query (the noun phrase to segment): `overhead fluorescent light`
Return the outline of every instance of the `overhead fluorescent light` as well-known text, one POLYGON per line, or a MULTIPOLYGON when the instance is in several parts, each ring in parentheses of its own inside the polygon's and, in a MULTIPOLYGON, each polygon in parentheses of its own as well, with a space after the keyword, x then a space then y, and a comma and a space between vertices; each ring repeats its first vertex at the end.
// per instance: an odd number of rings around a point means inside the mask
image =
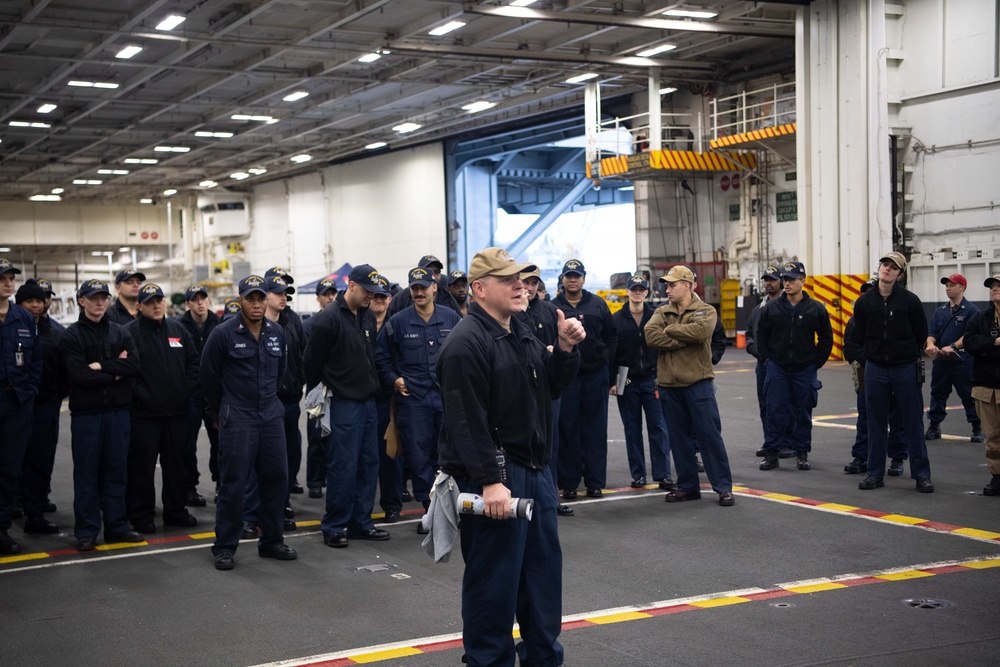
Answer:
POLYGON ((121 247, 119 248, 119 252, 128 252, 132 249, 131 248, 126 246, 127 247, 121 247))
POLYGON ((55 188, 51 190, 51 193, 56 195, 61 194, 64 192, 64 188, 55 188))
POLYGON ((462 106, 461 108, 466 111, 472 113, 483 111, 496 106, 496 102, 482 101, 478 101, 462 106))
POLYGON ((66 83, 67 85, 75 87, 97 88, 108 89, 117 89, 121 84, 110 82, 95 82, 79 80, 72 80, 66 83))
POLYGON ((371 150, 381 148, 387 146, 387 142, 381 141, 377 141, 379 142, 374 142, 366 145, 364 149, 371 150))
POLYGON ((176 194, 177 194, 178 190, 176 189, 171 188, 171 189, 164 190, 162 194, 165 196, 172 196, 176 194))
POLYGON ((91 256, 97 257, 104 256, 104 252, 102 251, 91 251, 91 256))
POLYGON ((406 122, 396 126, 391 129, 399 133, 408 133, 416 130, 422 127, 421 125, 414 123, 410 122, 406 122))
POLYGON ((40 194, 38 195, 33 195, 29 197, 29 201, 47 202, 56 201, 61 201, 61 196, 57 195, 49 194, 40 194))
POLYGON ((597 77, 599 75, 596 73, 586 73, 584 74, 578 75, 565 80, 565 83, 574 84, 583 82, 597 77))
POLYGON ((251 175, 261 175, 268 172, 266 168, 251 168, 247 170, 251 175))
POLYGON ((0 247, 0 252, 4 252, 5 253, 10 252, 10 247, 0 247))
POLYGON ((634 191, 634 186, 625 186, 618 189, 621 191, 634 191))
POLYGON ((671 9, 663 12, 662 14, 668 16, 688 18, 705 19, 713 18, 717 16, 717 12, 702 10, 671 9))
POLYGON ((214 138, 232 138, 235 134, 231 132, 223 132, 201 131, 196 131, 195 134, 196 137, 214 138))
POLYGON ((157 159, 141 158, 125 158, 124 161, 125 164, 145 164, 150 165, 159 163, 157 159))
POLYGON ((47 103, 42 105, 37 109, 37 113, 45 114, 49 113, 57 108, 56 104, 47 103))
POLYGON ((380 53, 376 53, 372 52, 364 55, 358 58, 358 62, 365 63, 370 63, 376 61, 382 57, 380 53))
POLYGON ((305 91, 297 91, 283 97, 283 101, 288 102, 294 102, 303 99, 309 95, 309 93, 305 91))
POLYGON ((199 187, 208 188, 215 188, 218 184, 217 182, 210 180, 206 180, 199 183, 199 187))
POLYGON ((277 120, 271 116, 263 115, 236 114, 231 116, 232 120, 265 122, 271 123, 272 122, 277 122, 277 120))
POLYGON ((249 178, 251 174, 244 172, 237 172, 230 175, 230 178, 237 180, 243 180, 249 178))
POLYGON ((158 24, 155 27, 156 30, 163 31, 169 31, 174 29, 186 20, 186 17, 181 15, 169 15, 158 24))
POLYGON ((659 90, 659 94, 662 95, 673 93, 679 90, 675 87, 664 87, 659 90))
POLYGON ((647 49, 636 54, 639 57, 647 58, 676 48, 676 44, 663 44, 658 46, 647 49))
POLYGON ((458 21, 451 21, 429 31, 428 34, 434 36, 441 36, 458 29, 466 25, 466 23, 458 21))
POLYGON ((124 48, 116 54, 115 58, 122 59, 129 59, 133 57, 143 50, 143 47, 137 46, 135 45, 131 45, 124 48))
POLYGON ((139 200, 141 205, 142 204, 152 204, 153 202, 154 201, 150 198, 143 198, 139 200))
POLYGON ((513 0, 509 6, 516 7, 525 7, 533 4, 538 0, 513 0))
POLYGON ((20 127, 41 128, 43 129, 51 127, 51 124, 39 122, 15 121, 10 121, 8 126, 15 127, 20 127))
POLYGON ((128 170, 118 169, 98 169, 97 173, 104 175, 126 175, 130 172, 128 170))
POLYGON ((154 146, 154 152, 168 152, 185 153, 191 150, 189 147, 175 146, 154 146))
POLYGON ((90 179, 76 179, 71 182, 76 185, 100 185, 104 182, 102 180, 90 179))
POLYGON ((312 156, 308 154, 302 154, 291 157, 290 160, 295 163, 303 163, 311 160, 312 156))

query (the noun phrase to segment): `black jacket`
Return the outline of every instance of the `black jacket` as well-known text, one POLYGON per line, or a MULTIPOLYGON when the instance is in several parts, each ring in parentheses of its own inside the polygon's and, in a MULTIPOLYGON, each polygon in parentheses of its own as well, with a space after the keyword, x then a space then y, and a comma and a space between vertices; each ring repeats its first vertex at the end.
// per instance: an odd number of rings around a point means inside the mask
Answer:
POLYGON ((647 347, 643 329, 656 310, 650 303, 644 302, 641 324, 636 324, 627 304, 611 316, 617 330, 617 344, 615 353, 609 366, 609 386, 616 383, 619 366, 628 366, 628 379, 633 382, 651 380, 655 380, 657 367, 657 358, 659 350, 647 347))
POLYGON ((38 322, 39 338, 41 343, 43 358, 43 371, 36 402, 43 402, 59 398, 60 400, 68 395, 70 391, 69 381, 60 347, 61 340, 66 330, 63 326, 53 326, 53 321, 46 317, 41 317, 38 322))
POLYGON ((854 335, 855 324, 853 315, 845 326, 844 333, 843 354, 845 360, 852 363, 856 361, 861 365, 865 365, 864 347, 855 340, 854 335))
POLYGON ((210 334, 221 322, 221 318, 209 309, 205 324, 200 328, 194 320, 189 310, 185 312, 178 320, 190 334, 195 344, 198 354, 200 355, 210 334))
POLYGON ((476 303, 471 303, 466 316, 454 329, 438 354, 436 369, 441 383, 444 420, 438 451, 438 461, 442 470, 456 477, 469 477, 474 483, 485 485, 501 481, 495 447, 502 446, 508 460, 536 470, 542 470, 551 458, 552 408, 553 392, 565 388, 574 378, 580 359, 577 349, 568 355, 557 348, 550 353, 523 322, 512 317, 510 333, 476 303))
POLYGON ((529 326, 538 339, 546 346, 555 345, 558 338, 557 321, 557 308, 550 302, 542 300, 537 296, 528 303, 527 310, 517 313, 516 317, 529 326))
POLYGON ((801 301, 793 308, 790 304, 786 293, 766 304, 760 314, 756 329, 758 359, 764 364, 771 359, 787 371, 800 371, 814 364, 818 370, 827 362, 832 351, 833 341, 832 329, 828 312, 823 304, 811 298, 808 293, 803 292, 801 301))
POLYGON ((990 304, 988 308, 977 313, 969 320, 963 340, 963 346, 973 357, 972 384, 978 386, 1000 389, 1000 347, 995 342, 1000 333, 1000 319, 994 306, 990 304))
POLYGON ((140 354, 132 336, 125 328, 102 317, 101 322, 93 322, 82 312, 78 321, 70 326, 63 335, 60 345, 71 387, 69 405, 71 413, 81 415, 126 410, 131 407, 133 392, 133 379, 139 375, 141 367, 140 354), (88 365, 94 362, 100 363, 101 371, 92 370, 88 365), (122 352, 128 353, 126 358, 119 358, 122 352))
POLYGON ((311 389, 321 381, 339 398, 358 401, 374 398, 379 386, 375 357, 375 347, 377 332, 375 315, 367 308, 359 308, 357 315, 352 314, 341 291, 329 306, 317 314, 304 355, 306 385, 311 389))
POLYGON ((278 390, 278 398, 286 402, 296 402, 302 398, 305 381, 305 377, 303 361, 306 344, 301 320, 298 314, 286 308, 279 315, 278 322, 282 327, 284 333, 287 353, 287 362, 285 372, 278 390))
POLYGON ((896 282, 888 299, 883 299, 877 287, 863 294, 855 303, 854 312, 855 327, 852 333, 852 342, 863 347, 866 360, 882 365, 897 366, 914 363, 920 358, 928 333, 928 324, 920 299, 896 282))
POLYGON ((567 319, 575 317, 583 324, 586 332, 586 338, 578 347, 581 357, 579 373, 588 373, 602 369, 609 362, 617 347, 617 328, 612 320, 610 311, 605 301, 584 289, 582 298, 575 308, 567 301, 564 294, 559 294, 552 302, 558 309, 563 311, 567 319))
POLYGON ((140 315, 137 319, 125 326, 139 351, 141 362, 141 373, 136 380, 132 411, 132 416, 142 418, 176 417, 188 414, 191 394, 198 385, 198 375, 200 359, 196 344, 184 326, 176 320, 165 318, 159 322, 140 315))
POLYGON ((111 322, 124 326, 138 318, 138 312, 134 318, 121 301, 116 299, 114 303, 107 308, 104 319, 107 319, 111 322))
POLYGON ((725 353, 728 342, 721 318, 717 318, 711 341, 711 361, 713 365, 717 365, 725 353))

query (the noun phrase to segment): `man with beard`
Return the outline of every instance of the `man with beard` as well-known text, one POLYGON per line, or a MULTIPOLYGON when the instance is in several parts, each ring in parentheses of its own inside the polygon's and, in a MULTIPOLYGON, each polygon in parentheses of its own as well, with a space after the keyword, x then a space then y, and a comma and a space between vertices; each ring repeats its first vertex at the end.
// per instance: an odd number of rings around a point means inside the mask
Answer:
POLYGON ((468 281, 466 273, 460 270, 455 270, 450 273, 446 279, 448 292, 454 297, 458 306, 458 312, 461 317, 465 316, 467 312, 468 292, 468 281))

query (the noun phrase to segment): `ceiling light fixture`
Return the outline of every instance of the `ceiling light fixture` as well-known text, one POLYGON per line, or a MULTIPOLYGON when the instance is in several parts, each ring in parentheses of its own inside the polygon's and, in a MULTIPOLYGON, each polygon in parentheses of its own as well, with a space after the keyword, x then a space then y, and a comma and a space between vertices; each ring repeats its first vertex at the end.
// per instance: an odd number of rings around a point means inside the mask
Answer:
POLYGON ((686 18, 707 19, 716 17, 718 14, 717 12, 702 10, 672 9, 668 9, 661 14, 669 16, 686 18))
POLYGON ((61 201, 61 197, 58 195, 48 194, 50 195, 42 194, 37 195, 33 195, 29 197, 29 201, 47 202, 56 201, 61 201))
POLYGON ((659 94, 662 95, 673 93, 679 90, 675 87, 664 87, 659 90, 659 94))
POLYGON ((283 97, 283 101, 288 102, 294 102, 305 98, 309 96, 309 93, 305 91, 297 91, 283 97))
POLYGON ((516 7, 526 7, 533 4, 538 0, 513 0, 509 6, 516 7))
POLYGON ((51 190, 51 193, 56 195, 61 194, 64 192, 64 188, 55 188, 51 190))
POLYGON ((237 180, 243 180, 249 178, 250 174, 243 172, 237 172, 230 175, 230 178, 237 180))
POLYGON ((134 45, 130 45, 125 47, 114 56, 119 59, 129 59, 133 57, 143 50, 143 47, 138 46, 134 45))
POLYGON ((584 74, 578 75, 565 80, 565 83, 574 84, 583 82, 595 78, 599 75, 596 73, 586 73, 584 74))
POLYGON ((231 116, 232 120, 250 121, 265 122, 269 123, 273 122, 277 122, 277 120, 271 116, 263 115, 236 114, 231 116))
POLYGON ((358 58, 358 62, 365 63, 370 63, 376 61, 382 57, 381 53, 376 53, 372 52, 364 55, 358 58))
POLYGON ((411 122, 406 122, 391 128, 396 132, 403 134, 411 132, 421 128, 422 126, 418 124, 411 122))
POLYGON ((302 154, 291 157, 290 160, 295 163, 302 163, 310 161, 312 158, 312 156, 307 154, 302 154))
POLYGON ((120 247, 119 250, 119 252, 128 252, 132 249, 129 247, 120 247))
POLYGON ((10 247, 0 247, 0 252, 4 252, 5 253, 10 252, 10 247))
POLYGON ((150 165, 159 163, 157 159, 141 158, 125 158, 124 161, 125 164, 145 164, 150 165))
POLYGON ((211 180, 207 180, 199 183, 199 187, 208 188, 214 188, 219 184, 216 182, 211 180))
POLYGON ((102 251, 92 251, 90 256, 97 257, 104 256, 104 252, 102 251))
POLYGON ((118 169, 98 169, 97 173, 104 175, 126 175, 130 172, 128 170, 118 169))
POLYGON ((57 108, 56 104, 47 103, 42 105, 37 109, 37 113, 45 114, 49 113, 57 108))
POLYGON ((387 142, 381 141, 377 141, 379 142, 375 142, 365 145, 365 149, 369 150, 373 150, 387 146, 387 142))
POLYGON ((428 34, 434 36, 441 36, 456 30, 466 25, 466 23, 458 21, 451 21, 429 31, 428 34))
POLYGON ((163 31, 169 31, 174 29, 186 20, 186 17, 181 15, 169 15, 158 24, 155 27, 156 30, 163 31))
POLYGON ((104 182, 102 180, 90 179, 76 179, 71 182, 76 185, 100 185, 104 182))
POLYGON ((252 175, 261 175, 268 172, 266 168, 251 168, 247 171, 252 175))
POLYGON ((45 129, 51 127, 51 125, 47 123, 38 122, 16 121, 10 121, 8 126, 15 127, 20 127, 41 128, 45 129))
POLYGON ((475 113, 489 109, 497 105, 495 102, 483 101, 472 102, 461 107, 464 110, 470 113, 475 113))
POLYGON ((141 205, 142 204, 152 204, 153 202, 154 201, 150 198, 143 198, 139 200, 141 205))
POLYGON ((185 153, 191 150, 189 147, 175 146, 157 146, 152 149, 156 152, 168 152, 185 153))
POLYGON ((639 57, 648 58, 664 52, 672 50, 676 48, 676 44, 663 44, 658 46, 641 51, 636 54, 639 57))
POLYGON ((223 132, 201 131, 196 131, 195 134, 196 137, 211 138, 232 138, 235 134, 231 132, 223 132))
POLYGON ((178 190, 176 189, 171 189, 164 190, 162 194, 165 196, 172 196, 176 194, 177 194, 178 190))
POLYGON ((72 80, 66 83, 68 86, 78 87, 112 89, 117 89, 120 84, 111 82, 96 82, 77 80, 72 80))

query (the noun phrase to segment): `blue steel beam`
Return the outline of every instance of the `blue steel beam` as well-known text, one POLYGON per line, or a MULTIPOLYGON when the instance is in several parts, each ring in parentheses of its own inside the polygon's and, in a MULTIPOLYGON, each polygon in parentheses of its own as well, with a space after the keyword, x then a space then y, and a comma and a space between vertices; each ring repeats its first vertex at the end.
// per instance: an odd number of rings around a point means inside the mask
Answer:
POLYGON ((521 234, 522 235, 510 244, 507 249, 510 254, 516 258, 523 254, 532 243, 540 237, 557 218, 571 208, 576 202, 593 184, 589 179, 583 178, 575 186, 557 201, 521 234))

